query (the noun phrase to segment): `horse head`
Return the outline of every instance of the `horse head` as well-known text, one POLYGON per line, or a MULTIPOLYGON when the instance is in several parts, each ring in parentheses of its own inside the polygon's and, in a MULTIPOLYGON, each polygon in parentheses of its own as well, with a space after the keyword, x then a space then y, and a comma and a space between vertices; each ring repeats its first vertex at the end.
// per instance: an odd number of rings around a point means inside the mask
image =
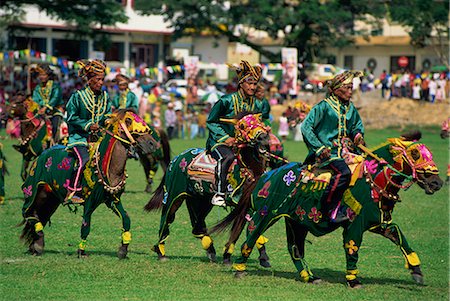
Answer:
POLYGON ((256 148, 260 154, 266 154, 270 147, 270 127, 264 125, 261 118, 261 114, 247 114, 238 119, 235 124, 235 137, 237 144, 243 146, 247 145, 256 148))
POLYGON ((133 110, 125 109, 121 109, 111 115, 109 119, 106 122, 106 129, 111 131, 116 137, 120 137, 120 141, 124 143, 126 147, 136 147, 139 152, 143 154, 148 154, 154 152, 157 147, 157 143, 151 135, 151 130, 142 118, 137 115, 133 110))
POLYGON ((435 163, 431 152, 426 145, 418 142, 421 136, 420 132, 416 132, 414 136, 408 135, 404 135, 400 138, 392 138, 387 140, 391 143, 390 149, 396 166, 401 166, 402 172, 412 176, 412 181, 416 181, 420 187, 424 190, 426 194, 432 194, 437 191, 442 187, 443 183, 442 179, 440 179, 438 169, 435 163))

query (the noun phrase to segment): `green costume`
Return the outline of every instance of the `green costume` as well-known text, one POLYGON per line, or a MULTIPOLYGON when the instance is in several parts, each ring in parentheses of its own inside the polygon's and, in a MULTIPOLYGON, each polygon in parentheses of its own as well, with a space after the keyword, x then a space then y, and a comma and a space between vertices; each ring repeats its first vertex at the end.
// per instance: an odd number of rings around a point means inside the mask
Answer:
POLYGON ((263 113, 263 103, 259 100, 252 96, 246 98, 239 90, 237 92, 222 96, 219 100, 213 107, 209 115, 207 122, 207 126, 209 130, 209 134, 206 145, 207 149, 210 151, 225 141, 228 137, 234 137, 235 131, 234 124, 221 122, 219 118, 232 119, 239 113, 243 111, 247 111, 255 113, 263 113))
POLYGON ((336 97, 332 95, 315 105, 308 114, 302 124, 301 128, 305 142, 309 150, 309 153, 306 161, 310 162, 314 161, 315 156, 321 153, 325 147, 331 148, 331 160, 338 158, 342 158, 343 139, 347 137, 354 141, 355 136, 359 134, 364 134, 364 128, 359 113, 351 102, 347 105, 342 104, 336 97))
POLYGON ((35 102, 39 104, 40 107, 46 107, 49 112, 50 112, 52 116, 58 115, 63 116, 62 112, 57 108, 65 105, 62 96, 62 90, 59 83, 52 81, 54 80, 49 80, 44 87, 41 83, 34 89, 32 98, 35 102))
POLYGON ((67 104, 67 120, 69 135, 68 147, 70 148, 78 145, 87 146, 87 141, 89 134, 89 129, 92 124, 97 123, 101 126, 103 126, 106 119, 111 112, 111 108, 110 99, 108 94, 105 90, 100 95, 95 95, 88 85, 86 87, 73 93, 67 104))
POLYGON ((138 112, 139 102, 139 101, 136 95, 128 89, 126 89, 126 90, 115 96, 112 102, 112 106, 116 109, 121 109, 130 108, 138 112))

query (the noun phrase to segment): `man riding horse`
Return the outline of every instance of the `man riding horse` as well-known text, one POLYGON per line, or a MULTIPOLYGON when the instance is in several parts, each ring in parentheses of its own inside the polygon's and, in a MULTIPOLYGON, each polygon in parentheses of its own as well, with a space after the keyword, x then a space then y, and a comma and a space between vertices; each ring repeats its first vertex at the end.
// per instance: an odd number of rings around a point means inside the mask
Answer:
POLYGON ((247 111, 255 113, 263 113, 263 102, 254 97, 257 85, 261 78, 261 67, 257 66, 252 66, 246 61, 241 61, 240 65, 236 69, 238 80, 238 88, 237 92, 222 96, 219 100, 212 108, 207 121, 207 126, 209 130, 209 134, 206 145, 207 150, 217 162, 216 175, 217 191, 210 202, 214 205, 221 206, 225 206, 225 195, 227 184, 227 173, 235 157, 232 147, 235 141, 234 134, 234 125, 229 123, 225 123, 220 119, 229 119, 235 116, 242 111, 247 111))
POLYGON ((348 187, 350 182, 351 174, 350 170, 343 158, 344 145, 349 138, 355 145, 364 144, 364 127, 358 111, 350 100, 352 93, 353 84, 352 82, 354 77, 362 76, 361 72, 346 71, 334 77, 328 84, 329 96, 313 107, 303 122, 301 129, 306 145, 310 151, 304 163, 309 164, 316 162, 322 163, 321 167, 326 167, 332 170, 332 177, 323 196, 322 201, 332 221, 337 222, 345 221, 347 215, 338 210, 344 192, 348 187))
POLYGON ((78 169, 74 174, 71 182, 68 188, 68 194, 65 200, 74 203, 83 203, 84 201, 81 195, 77 195, 82 189, 80 186, 80 179, 85 165, 89 159, 88 142, 95 142, 95 136, 111 112, 110 98, 107 92, 102 90, 105 74, 106 64, 100 60, 84 60, 76 62, 80 65, 79 76, 88 81, 85 87, 73 93, 67 104, 67 122, 69 130, 69 138, 67 148, 72 148, 79 160, 79 165, 78 169))
POLYGON ((120 93, 113 98, 112 103, 112 110, 123 109, 133 109, 137 114, 138 112, 139 101, 136 95, 128 87, 130 80, 128 77, 122 74, 117 74, 115 78, 115 82, 117 83, 120 93))
POLYGON ((63 116, 62 108, 64 104, 61 86, 53 80, 54 75, 52 69, 47 65, 38 65, 34 70, 38 72, 38 76, 40 83, 33 92, 32 99, 39 105, 39 109, 38 113, 41 115, 46 115, 50 117, 52 128, 52 137, 55 144, 60 137, 57 135, 63 116))

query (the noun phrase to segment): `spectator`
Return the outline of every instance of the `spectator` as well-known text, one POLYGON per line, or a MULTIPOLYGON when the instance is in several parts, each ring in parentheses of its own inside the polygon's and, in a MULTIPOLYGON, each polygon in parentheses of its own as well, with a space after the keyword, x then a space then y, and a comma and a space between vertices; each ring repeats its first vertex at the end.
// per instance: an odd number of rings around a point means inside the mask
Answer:
POLYGON ((198 123, 198 133, 200 138, 205 138, 206 129, 207 113, 207 109, 205 108, 201 110, 197 117, 198 123))
POLYGON ((286 140, 289 134, 289 124, 286 112, 283 112, 282 115, 279 120, 279 125, 278 136, 280 136, 282 140, 282 142, 283 144, 286 140))
POLYGON ((415 100, 420 100, 421 96, 421 88, 419 84, 417 82, 414 87, 413 85, 412 92, 412 98, 415 100))
POLYGON ((177 122, 177 118, 176 114, 174 110, 174 104, 170 102, 167 106, 167 110, 165 112, 165 123, 166 129, 168 136, 169 139, 173 139, 175 136, 176 126, 177 122))

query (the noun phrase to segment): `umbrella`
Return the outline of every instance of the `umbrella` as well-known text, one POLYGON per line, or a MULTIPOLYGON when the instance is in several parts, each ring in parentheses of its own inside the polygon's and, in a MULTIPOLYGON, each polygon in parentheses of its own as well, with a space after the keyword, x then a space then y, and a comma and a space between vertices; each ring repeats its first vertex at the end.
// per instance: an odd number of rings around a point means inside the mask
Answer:
POLYGON ((436 65, 438 66, 434 66, 429 70, 432 72, 444 72, 448 70, 448 67, 444 65, 436 65))

